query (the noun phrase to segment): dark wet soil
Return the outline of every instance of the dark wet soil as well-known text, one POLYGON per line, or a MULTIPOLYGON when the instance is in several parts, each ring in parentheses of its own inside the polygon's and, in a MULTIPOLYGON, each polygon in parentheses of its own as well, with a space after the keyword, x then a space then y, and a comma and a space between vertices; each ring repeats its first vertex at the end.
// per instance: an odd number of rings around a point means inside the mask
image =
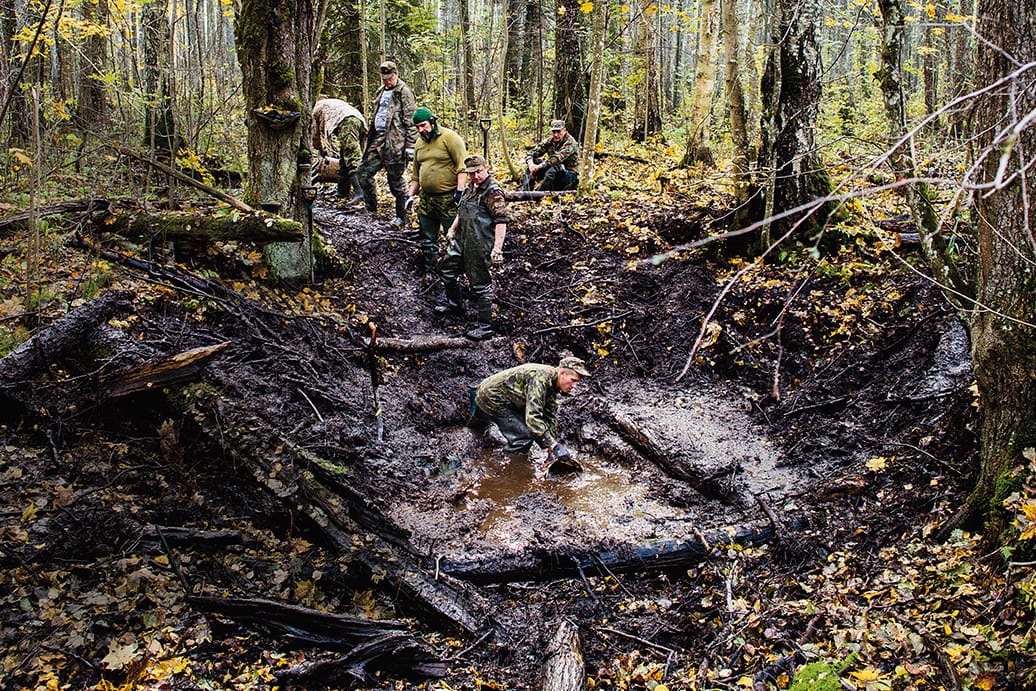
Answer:
MULTIPOLYGON (((350 479, 388 516, 412 533, 413 546, 434 558, 489 560, 526 552, 573 553, 692 536, 713 529, 767 524, 762 504, 777 514, 786 532, 773 558, 789 567, 813 560, 864 525, 876 544, 967 481, 961 472, 931 459, 958 458, 963 466, 975 449, 966 335, 927 283, 910 272, 859 276, 794 275, 772 266, 772 277, 736 286, 715 313, 719 331, 681 379, 686 359, 730 267, 711 247, 652 267, 644 258, 701 236, 718 210, 697 207, 689 197, 671 194, 633 211, 626 203, 602 198, 576 204, 515 203, 503 265, 496 275, 499 337, 465 347, 406 353, 383 349, 371 360, 364 341, 375 324, 379 337, 460 336, 472 321, 435 315, 439 287, 417 269, 419 251, 412 230, 390 227, 387 216, 345 213, 328 198, 318 201, 314 219, 345 264, 316 287, 350 322, 305 316, 290 318, 253 309, 214 311, 202 324, 171 303, 157 303, 140 315, 137 340, 121 351, 128 362, 231 338, 229 354, 208 367, 207 381, 239 404, 222 423, 247 426, 251 414, 296 444, 350 467, 350 479), (561 436, 575 448, 584 472, 564 477, 541 472, 542 452, 527 460, 506 457, 493 440, 466 430, 467 389, 492 372, 522 362, 553 362, 566 353, 586 358, 594 374, 562 403, 561 436), (657 445, 709 478, 708 491, 669 476, 614 425, 616 417, 631 421, 657 445), (878 281, 887 298, 864 307, 853 300, 854 292, 874 291, 878 281), (866 472, 867 459, 895 456, 900 460, 880 475, 866 472)), ((503 584, 482 589, 512 625, 506 643, 483 644, 465 654, 472 667, 509 688, 529 688, 550 623, 563 615, 584 624, 587 669, 599 670, 637 644, 594 631, 599 621, 693 658, 709 637, 686 620, 687 608, 706 608, 686 572, 579 581, 503 584)), ((154 523, 187 522, 204 506, 214 521, 248 520, 281 540, 303 529, 269 508, 247 483, 184 438, 175 476, 164 480, 182 498, 144 511, 154 523)), ((66 412, 69 440, 99 422, 109 433, 134 439, 142 406, 137 402, 119 410, 66 412)), ((212 564, 206 579, 227 589, 264 590, 212 564)), ((468 684, 472 674, 459 664, 447 681, 468 684)), ((60 391, 40 391, 41 399, 60 409, 60 391)))

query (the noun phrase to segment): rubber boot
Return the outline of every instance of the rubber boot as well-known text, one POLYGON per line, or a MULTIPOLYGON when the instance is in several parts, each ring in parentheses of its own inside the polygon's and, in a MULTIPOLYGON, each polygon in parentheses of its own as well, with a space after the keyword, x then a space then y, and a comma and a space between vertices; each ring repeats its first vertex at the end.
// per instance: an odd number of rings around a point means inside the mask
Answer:
POLYGON ((443 303, 435 306, 433 310, 438 314, 454 316, 462 316, 463 314, 461 285, 455 282, 444 286, 445 298, 443 303))
POLYGON ((337 184, 336 197, 339 199, 345 199, 349 197, 352 185, 353 176, 351 171, 343 171, 340 169, 337 178, 337 184))
POLYGON ((353 192, 353 197, 349 200, 349 204, 361 204, 364 200, 364 196, 359 180, 359 172, 353 171, 349 177, 353 192))
POLYGON ((399 197, 395 197, 395 216, 391 224, 397 227, 402 227, 406 226, 407 222, 406 199, 399 197))
POLYGON ((492 310, 480 306, 479 311, 479 321, 476 327, 466 332, 465 336, 471 340, 480 341, 490 338, 495 334, 492 325, 492 310))

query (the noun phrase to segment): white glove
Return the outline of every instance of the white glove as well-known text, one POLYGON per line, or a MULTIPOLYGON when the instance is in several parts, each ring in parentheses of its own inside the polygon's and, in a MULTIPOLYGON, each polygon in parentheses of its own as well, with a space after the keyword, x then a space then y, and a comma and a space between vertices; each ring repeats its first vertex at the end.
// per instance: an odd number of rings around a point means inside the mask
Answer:
POLYGON ((493 249, 490 256, 492 265, 498 266, 504 263, 504 256, 502 250, 493 249))

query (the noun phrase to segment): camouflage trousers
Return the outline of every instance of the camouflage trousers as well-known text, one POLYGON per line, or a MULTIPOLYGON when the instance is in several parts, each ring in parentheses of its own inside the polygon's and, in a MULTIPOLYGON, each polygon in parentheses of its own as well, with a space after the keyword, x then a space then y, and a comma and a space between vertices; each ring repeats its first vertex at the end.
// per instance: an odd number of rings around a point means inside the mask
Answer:
POLYGON ((461 275, 467 276, 471 292, 478 311, 479 322, 487 323, 491 322, 493 294, 490 257, 492 241, 483 242, 474 229, 466 229, 462 224, 439 265, 439 270, 444 286, 449 290, 451 285, 456 285, 461 275))
POLYGON ((457 212, 457 205, 453 197, 453 192, 434 194, 421 192, 417 206, 417 210, 419 229, 419 240, 425 263, 428 270, 433 270, 438 263, 439 243, 440 233, 445 233, 453 222, 457 212))
POLYGON ((402 219, 406 219, 406 210, 405 205, 408 194, 407 186, 403 179, 404 172, 406 167, 406 158, 401 162, 386 162, 383 156, 382 149, 384 145, 383 135, 378 135, 368 146, 359 165, 358 170, 359 183, 364 195, 364 199, 367 210, 373 212, 377 210, 377 195, 374 182, 374 177, 378 170, 384 167, 386 171, 389 188, 395 200, 395 215, 402 219))

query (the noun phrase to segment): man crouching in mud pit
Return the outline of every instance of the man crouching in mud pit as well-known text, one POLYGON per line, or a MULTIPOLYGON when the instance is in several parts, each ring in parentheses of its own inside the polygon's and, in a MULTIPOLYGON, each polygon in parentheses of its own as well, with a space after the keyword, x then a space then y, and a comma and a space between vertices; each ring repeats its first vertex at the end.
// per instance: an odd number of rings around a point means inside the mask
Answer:
POLYGON ((589 377, 589 372, 584 361, 576 357, 563 357, 557 367, 532 363, 519 365, 494 374, 483 380, 473 392, 472 415, 466 426, 475 430, 485 430, 490 423, 495 423, 508 442, 504 450, 513 454, 527 454, 534 441, 549 453, 543 465, 545 469, 560 460, 567 468, 578 469, 569 450, 557 441, 558 419, 557 393, 569 394, 583 377, 589 377))

